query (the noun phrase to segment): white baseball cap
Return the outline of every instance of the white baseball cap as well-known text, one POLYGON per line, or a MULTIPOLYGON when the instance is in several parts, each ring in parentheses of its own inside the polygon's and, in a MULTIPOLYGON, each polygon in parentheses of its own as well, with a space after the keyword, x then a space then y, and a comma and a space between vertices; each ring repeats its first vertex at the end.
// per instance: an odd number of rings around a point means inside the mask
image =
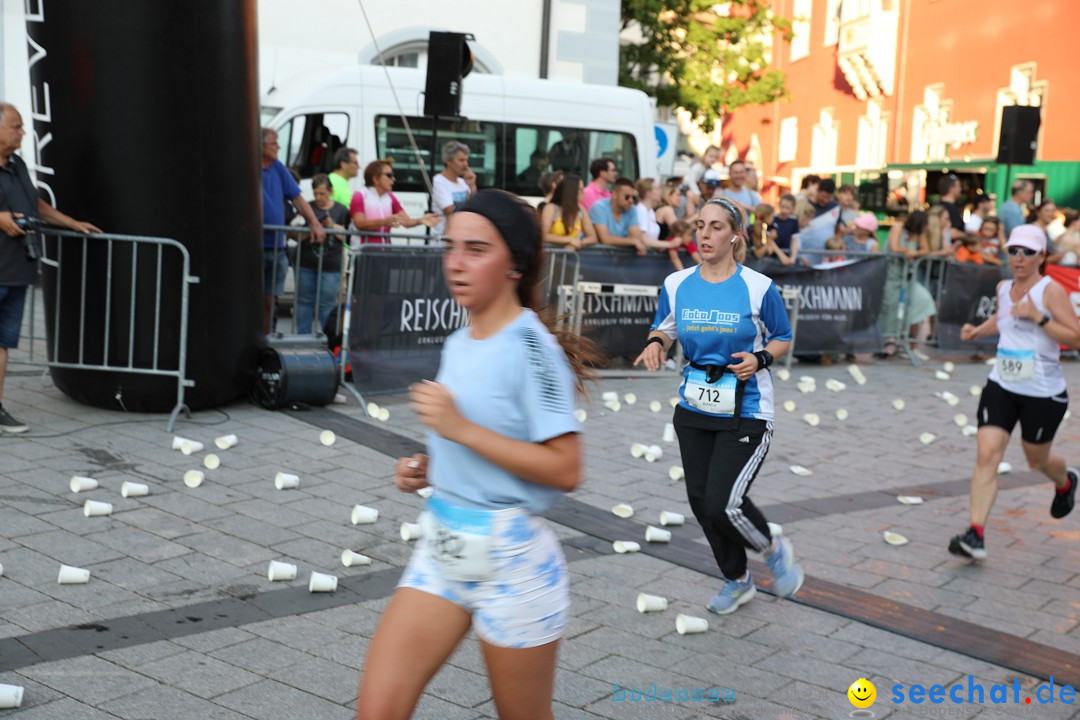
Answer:
POLYGON ((1013 229, 1006 244, 1006 248, 1014 246, 1019 246, 1033 250, 1038 253, 1042 253, 1046 252, 1047 237, 1045 232, 1038 226, 1034 224, 1024 224, 1013 229))

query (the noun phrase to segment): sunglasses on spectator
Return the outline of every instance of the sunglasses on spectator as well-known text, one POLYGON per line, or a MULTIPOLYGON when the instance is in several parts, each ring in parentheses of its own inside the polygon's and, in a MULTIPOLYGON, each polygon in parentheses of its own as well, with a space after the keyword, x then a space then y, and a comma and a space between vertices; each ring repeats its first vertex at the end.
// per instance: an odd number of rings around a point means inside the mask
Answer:
POLYGON ((1033 257, 1040 253, 1039 252, 1030 248, 1019 246, 1012 246, 1006 249, 1010 256, 1016 257, 1022 254, 1026 257, 1033 257))
POLYGON ((395 178, 395 176, 393 172, 385 172, 382 174, 386 177, 393 179, 395 178))

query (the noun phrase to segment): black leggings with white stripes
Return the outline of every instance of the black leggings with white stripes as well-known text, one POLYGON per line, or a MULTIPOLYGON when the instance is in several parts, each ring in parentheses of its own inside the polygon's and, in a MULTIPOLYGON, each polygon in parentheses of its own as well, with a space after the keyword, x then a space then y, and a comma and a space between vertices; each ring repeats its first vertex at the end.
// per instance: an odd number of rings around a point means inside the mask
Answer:
POLYGON ((674 422, 679 440, 689 503, 709 542, 721 572, 726 579, 740 579, 746 572, 747 548, 762 552, 767 551, 772 543, 766 519, 746 495, 762 464, 768 451, 773 431, 772 422, 745 418, 737 419, 708 416, 688 410, 680 406, 675 409, 674 422))

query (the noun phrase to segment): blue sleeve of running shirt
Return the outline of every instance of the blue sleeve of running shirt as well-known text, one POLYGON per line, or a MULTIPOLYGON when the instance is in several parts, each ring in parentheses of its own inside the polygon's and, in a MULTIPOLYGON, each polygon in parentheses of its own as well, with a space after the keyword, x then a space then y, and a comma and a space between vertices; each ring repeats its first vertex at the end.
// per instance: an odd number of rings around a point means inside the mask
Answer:
POLYGON ((768 342, 772 340, 790 341, 792 337, 792 332, 786 308, 776 284, 771 284, 763 297, 760 312, 760 318, 766 330, 764 342, 768 342))
POLYGON ((652 325, 649 331, 661 331, 673 340, 677 338, 678 333, 673 311, 665 282, 661 287, 658 301, 656 314, 652 325))
POLYGON ((523 335, 524 364, 522 401, 528 439, 532 442, 541 442, 566 434, 580 431, 580 426, 573 414, 575 385, 569 364, 560 347, 535 330, 529 329, 523 335))

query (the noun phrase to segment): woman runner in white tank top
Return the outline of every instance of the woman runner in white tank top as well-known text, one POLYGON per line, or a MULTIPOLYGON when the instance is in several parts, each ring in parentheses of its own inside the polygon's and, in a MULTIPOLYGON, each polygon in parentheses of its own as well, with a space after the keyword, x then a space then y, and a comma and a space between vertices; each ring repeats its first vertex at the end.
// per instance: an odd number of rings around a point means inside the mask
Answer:
POLYGON ((1063 287, 1043 275, 1046 252, 1046 235, 1037 225, 1023 225, 1014 229, 1005 247, 1015 279, 1002 281, 997 288, 997 312, 978 327, 966 323, 961 330, 962 341, 998 334, 997 358, 981 397, 978 413, 977 458, 971 481, 970 528, 950 540, 949 552, 972 559, 986 559, 984 528, 997 494, 997 470, 1017 421, 1021 426, 1022 447, 1031 469, 1043 472, 1056 485, 1050 511, 1053 518, 1063 518, 1072 510, 1079 476, 1060 455, 1051 452, 1051 442, 1069 404, 1060 361, 1060 345, 1080 347, 1080 326, 1063 287))

